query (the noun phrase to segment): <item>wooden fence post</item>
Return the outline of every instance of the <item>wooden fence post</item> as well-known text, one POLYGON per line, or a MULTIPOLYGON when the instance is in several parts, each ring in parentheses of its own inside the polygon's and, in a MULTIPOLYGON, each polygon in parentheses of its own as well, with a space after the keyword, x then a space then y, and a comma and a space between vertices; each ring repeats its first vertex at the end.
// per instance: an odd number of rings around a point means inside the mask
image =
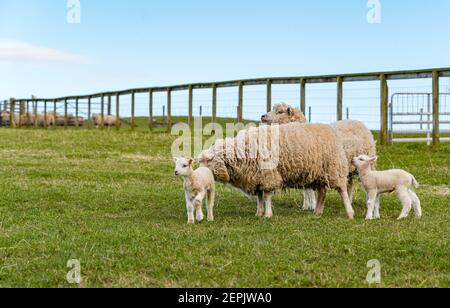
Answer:
POLYGON ((33 117, 34 115, 33 124, 36 129, 38 126, 38 117, 37 119, 38 111, 38 102, 34 97, 32 101, 33 109, 33 117))
POLYGON ((343 81, 341 76, 337 77, 337 119, 338 121, 342 121, 343 119, 343 81))
POLYGON ((48 129, 48 121, 47 106, 47 100, 44 100, 44 128, 47 129, 48 129))
POLYGON ((118 130, 120 130, 122 122, 120 116, 120 95, 118 92, 116 95, 116 128, 118 130))
POLYGON ((188 119, 188 125, 192 128, 194 123, 193 122, 193 88, 191 84, 189 87, 189 96, 188 119))
POLYGON ((68 127, 68 100, 67 97, 64 101, 64 110, 65 108, 64 115, 65 118, 64 123, 64 128, 67 129, 68 127))
POLYGON ((215 83, 213 83, 212 88, 212 123, 216 123, 217 121, 217 84, 215 83))
POLYGON ((239 90, 238 107, 238 119, 238 123, 242 123, 243 119, 243 82, 241 81, 239 81, 239 90))
POLYGON ((170 133, 172 129, 172 117, 171 94, 172 91, 171 88, 168 88, 167 93, 167 105, 168 123, 168 133, 170 133))
POLYGON ((272 108, 272 81, 269 79, 267 82, 267 103, 266 110, 267 112, 271 112, 272 108))
POLYGON ((57 125, 57 102, 55 99, 53 102, 54 121, 54 125, 53 128, 56 129, 57 125))
POLYGON ((108 115, 110 116, 112 112, 112 107, 111 103, 112 105, 111 99, 111 95, 108 95, 108 115))
POLYGON ((153 93, 153 89, 150 89, 149 92, 149 128, 152 132, 153 130, 153 120, 154 122, 153 115, 153 109, 154 105, 153 100, 154 96, 153 93))
POLYGON ((380 141, 381 145, 387 145, 388 143, 388 126, 389 98, 388 89, 387 78, 385 74, 381 74, 380 78, 381 88, 381 93, 380 98, 381 96, 381 115, 380 119, 381 123, 380 132, 380 141))
POLYGON ((91 129, 92 125, 92 121, 91 108, 91 98, 89 95, 88 100, 88 129, 91 129))
POLYGON ((78 116, 79 118, 79 99, 77 96, 76 100, 75 105, 76 103, 75 109, 76 107, 75 118, 75 128, 78 129, 79 125, 78 116))
POLYGON ((300 81, 300 104, 301 110, 304 115, 306 115, 306 80, 303 78, 301 78, 300 81))
POLYGON ((19 128, 22 128, 22 117, 25 113, 25 103, 26 105, 25 101, 20 101, 19 104, 19 116, 18 123, 17 123, 19 128))
POLYGON ((439 147, 440 141, 440 109, 439 111, 440 105, 440 93, 439 76, 439 72, 437 71, 433 71, 432 77, 433 99, 433 134, 432 132, 433 138, 433 148, 437 149, 439 147))
POLYGON ((10 128, 14 128, 15 126, 15 102, 14 98, 11 98, 10 101, 10 128))
POLYGON ((102 130, 104 127, 104 110, 105 112, 104 107, 104 96, 102 93, 101 98, 101 121, 100 126, 102 130))
POLYGON ((136 126, 135 117, 135 93, 136 92, 132 91, 131 112, 131 130, 134 131, 136 126))

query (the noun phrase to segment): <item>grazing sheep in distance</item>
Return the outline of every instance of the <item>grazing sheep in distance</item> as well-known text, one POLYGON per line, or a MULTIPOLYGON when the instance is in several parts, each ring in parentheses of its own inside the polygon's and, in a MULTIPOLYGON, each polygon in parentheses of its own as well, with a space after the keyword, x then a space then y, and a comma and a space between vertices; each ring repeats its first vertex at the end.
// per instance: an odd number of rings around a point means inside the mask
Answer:
MULTIPOLYGON (((115 116, 111 115, 104 115, 103 118, 103 126, 110 127, 117 126, 121 124, 122 120, 119 118, 115 116)), ((102 125, 102 119, 101 115, 95 113, 93 114, 92 115, 92 120, 94 124, 97 128, 102 125)))
POLYGON ((193 168, 193 159, 183 158, 174 158, 173 160, 175 164, 175 176, 179 176, 184 178, 184 186, 187 212, 188 214, 188 224, 195 224, 194 213, 194 209, 196 212, 196 218, 198 222, 203 221, 204 217, 202 207, 205 197, 207 197, 207 209, 208 221, 214 221, 214 216, 213 211, 215 199, 215 183, 214 176, 209 168, 201 167, 194 171, 193 168))
MULTIPOLYGON (((353 190, 353 179, 356 174, 356 169, 352 163, 352 159, 356 156, 364 154, 370 156, 376 156, 376 143, 370 130, 361 122, 352 120, 338 121, 331 126, 335 129, 342 142, 347 159, 349 172, 348 183, 348 193, 351 200, 352 200, 353 190)), ((283 103, 275 105, 273 111, 263 116, 261 120, 265 124, 283 124, 291 122, 296 122, 305 123, 306 119, 300 109, 294 108, 283 103)), ((316 196, 314 192, 310 190, 306 190, 305 193, 304 210, 315 210, 316 196)))
POLYGON ((353 219, 354 213, 347 190, 348 165, 342 145, 334 130, 330 126, 317 124, 310 124, 290 123, 285 125, 277 126, 262 126, 241 131, 236 138, 229 138, 225 140, 219 140, 209 149, 202 152, 199 157, 199 161, 205 166, 211 169, 217 181, 237 188, 249 195, 256 196, 258 205, 257 216, 272 217, 272 194, 278 190, 290 188, 310 188, 319 190, 318 205, 316 209, 316 214, 321 216, 327 188, 336 189, 340 194, 344 202, 348 218, 353 219), (257 143, 265 137, 269 144, 262 145, 257 143), (261 151, 254 152, 255 145, 258 148, 267 147, 261 151), (266 153, 272 153, 272 158, 267 157, 266 153), (273 163, 271 167, 267 164, 268 160, 273 163))
POLYGON ((377 161, 377 157, 370 157, 366 155, 361 155, 354 158, 353 163, 358 170, 360 179, 363 185, 367 195, 367 204, 368 210, 366 218, 367 220, 378 219, 380 218, 380 195, 384 193, 391 193, 395 191, 398 193, 403 206, 402 212, 398 219, 399 220, 407 218, 413 206, 417 218, 422 218, 422 210, 420 201, 413 189, 413 187, 418 188, 419 186, 414 176, 403 170, 372 171, 372 165, 377 161))

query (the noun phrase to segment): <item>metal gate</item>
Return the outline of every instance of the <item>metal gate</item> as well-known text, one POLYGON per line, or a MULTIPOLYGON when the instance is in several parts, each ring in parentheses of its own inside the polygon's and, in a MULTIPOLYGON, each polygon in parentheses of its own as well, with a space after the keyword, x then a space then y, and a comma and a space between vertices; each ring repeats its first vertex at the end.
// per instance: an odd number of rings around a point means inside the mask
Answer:
MULTIPOLYGON (((405 142, 426 142, 431 145, 432 139, 431 135, 433 130, 433 98, 432 93, 394 93, 391 98, 390 108, 389 127, 390 132, 389 135, 390 143, 405 142)), ((440 132, 445 135, 439 139, 444 142, 450 142, 450 93, 440 93, 440 107, 439 112, 440 132)))

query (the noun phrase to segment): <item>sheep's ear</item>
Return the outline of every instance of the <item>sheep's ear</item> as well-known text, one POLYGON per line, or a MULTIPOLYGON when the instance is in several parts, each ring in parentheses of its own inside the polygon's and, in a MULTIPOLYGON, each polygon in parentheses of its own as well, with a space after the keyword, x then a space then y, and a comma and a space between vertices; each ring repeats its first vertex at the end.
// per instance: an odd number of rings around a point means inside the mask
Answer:
POLYGON ((376 162, 378 160, 378 156, 376 156, 370 159, 371 162, 376 162))
POLYGON ((188 159, 189 166, 192 166, 194 162, 195 161, 191 158, 188 159))

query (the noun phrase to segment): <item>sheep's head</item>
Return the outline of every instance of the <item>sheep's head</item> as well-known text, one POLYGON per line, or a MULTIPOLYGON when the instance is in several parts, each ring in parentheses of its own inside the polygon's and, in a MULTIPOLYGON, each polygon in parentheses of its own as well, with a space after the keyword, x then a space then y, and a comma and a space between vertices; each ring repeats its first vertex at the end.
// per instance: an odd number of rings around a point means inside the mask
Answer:
POLYGON ((175 169, 174 174, 176 176, 181 176, 185 177, 190 175, 192 172, 192 168, 194 161, 194 160, 190 158, 178 157, 177 158, 173 158, 173 161, 175 165, 175 169))
POLYGON ((203 166, 209 168, 213 173, 216 181, 223 183, 230 183, 230 177, 224 161, 220 155, 216 155, 212 149, 209 150, 206 150, 201 153, 198 158, 198 162, 203 166))
POLYGON ((261 121, 265 124, 269 125, 274 124, 286 124, 294 122, 306 123, 306 119, 301 111, 301 110, 292 107, 284 103, 279 104, 275 105, 272 111, 262 116, 261 121))
POLYGON ((367 169, 367 168, 371 169, 371 168, 375 163, 378 159, 378 157, 370 157, 366 155, 363 155, 353 158, 352 162, 355 167, 359 170, 367 169))

